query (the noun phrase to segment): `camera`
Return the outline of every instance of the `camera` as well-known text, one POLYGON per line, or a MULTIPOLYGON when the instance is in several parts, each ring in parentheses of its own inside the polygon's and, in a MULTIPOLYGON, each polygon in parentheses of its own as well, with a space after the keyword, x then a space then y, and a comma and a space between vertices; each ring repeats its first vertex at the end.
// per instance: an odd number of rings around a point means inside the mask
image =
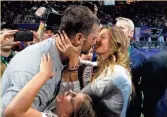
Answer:
POLYGON ((33 33, 28 31, 18 31, 20 32, 16 32, 14 35, 14 41, 18 41, 25 42, 33 41, 33 33))
POLYGON ((58 12, 48 4, 45 4, 39 8, 36 12, 35 15, 45 22, 47 27, 53 27, 51 28, 55 31, 53 32, 57 31, 58 28, 61 22, 62 14, 61 14, 58 12))

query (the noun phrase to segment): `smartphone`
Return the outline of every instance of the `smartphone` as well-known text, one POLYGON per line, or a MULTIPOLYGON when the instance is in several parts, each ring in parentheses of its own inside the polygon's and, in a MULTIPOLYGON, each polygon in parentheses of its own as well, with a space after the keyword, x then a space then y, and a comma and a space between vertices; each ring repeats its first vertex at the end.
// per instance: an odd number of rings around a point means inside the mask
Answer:
POLYGON ((32 32, 22 31, 18 31, 20 32, 16 32, 14 36, 14 41, 18 41, 25 42, 33 41, 33 33, 32 32))

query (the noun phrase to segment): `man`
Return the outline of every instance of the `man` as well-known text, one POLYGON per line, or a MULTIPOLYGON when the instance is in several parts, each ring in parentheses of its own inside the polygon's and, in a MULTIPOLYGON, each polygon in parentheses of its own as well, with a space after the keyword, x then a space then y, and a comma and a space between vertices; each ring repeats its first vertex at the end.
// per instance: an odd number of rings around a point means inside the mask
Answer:
MULTIPOLYGON (((130 46, 128 52, 129 50, 130 61, 130 65, 132 73, 132 79, 135 89, 135 97, 132 97, 132 101, 131 101, 130 105, 127 110, 127 117, 140 117, 141 113, 142 96, 141 92, 140 81, 142 74, 142 70, 143 64, 146 59, 146 57, 137 49, 132 46, 128 45, 130 46)), ((129 40, 129 45, 132 37, 133 39, 134 31, 134 24, 131 20, 127 18, 120 17, 116 19, 116 26, 123 30, 127 39, 129 40)))
MULTIPOLYGON (((98 38, 98 33, 100 29, 100 24, 98 19, 87 7, 81 6, 69 6, 65 11, 62 18, 59 30, 62 31, 55 38, 51 38, 36 44, 28 47, 16 55, 12 60, 8 66, 2 77, 2 92, 1 96, 2 100, 2 109, 4 110, 11 101, 15 95, 19 92, 21 88, 23 88, 28 81, 32 79, 34 75, 36 75, 39 71, 40 59, 43 53, 50 53, 53 61, 53 72, 56 72, 56 74, 53 78, 48 80, 38 93, 32 105, 32 109, 27 114, 31 113, 35 109, 39 111, 44 111, 48 105, 55 97, 58 91, 60 80, 61 82, 61 77, 64 66, 68 62, 65 62, 69 59, 68 65, 69 63, 68 70, 72 71, 78 67, 79 61, 79 57, 80 51, 87 53, 92 46, 96 43, 96 38, 98 38), (61 38, 62 36, 67 37, 67 36, 71 39, 65 38, 61 38), (65 35, 65 31, 66 33, 68 35, 65 35)), ((77 72, 69 72, 71 76, 78 75, 77 72)), ((34 89, 29 89, 32 90, 34 89)))
MULTIPOLYGON (((164 108, 165 102, 163 106, 161 105, 158 104, 158 103, 164 94, 167 86, 167 50, 160 52, 154 55, 149 58, 148 59, 145 63, 143 69, 144 73, 143 74, 143 78, 142 83, 144 96, 143 107, 144 117, 154 117, 155 115, 157 106, 162 106, 157 108, 164 108)), ((164 110, 160 110, 158 111, 162 111, 164 110)))

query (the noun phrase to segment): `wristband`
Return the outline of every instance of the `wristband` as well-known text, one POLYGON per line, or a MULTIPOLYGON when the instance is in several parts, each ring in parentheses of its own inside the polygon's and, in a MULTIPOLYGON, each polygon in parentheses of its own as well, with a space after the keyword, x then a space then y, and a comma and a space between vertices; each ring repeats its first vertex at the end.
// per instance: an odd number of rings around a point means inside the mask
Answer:
POLYGON ((79 65, 75 66, 69 66, 68 69, 70 71, 74 71, 72 72, 77 71, 78 71, 79 65))

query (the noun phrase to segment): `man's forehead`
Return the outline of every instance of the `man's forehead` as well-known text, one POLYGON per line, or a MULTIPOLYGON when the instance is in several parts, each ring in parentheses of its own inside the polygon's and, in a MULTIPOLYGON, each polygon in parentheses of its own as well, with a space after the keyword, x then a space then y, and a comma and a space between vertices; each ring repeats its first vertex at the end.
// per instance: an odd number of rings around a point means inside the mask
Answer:
POLYGON ((97 24, 94 24, 92 28, 92 31, 95 32, 99 32, 100 28, 101 30, 101 25, 97 24))

